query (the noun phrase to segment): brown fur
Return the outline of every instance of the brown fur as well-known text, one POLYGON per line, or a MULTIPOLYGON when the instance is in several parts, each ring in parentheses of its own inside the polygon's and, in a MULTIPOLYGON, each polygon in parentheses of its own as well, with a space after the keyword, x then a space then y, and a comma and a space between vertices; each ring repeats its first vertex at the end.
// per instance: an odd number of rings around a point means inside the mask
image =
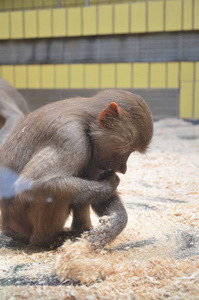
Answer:
POLYGON ((4 80, 0 78, 0 145, 3 144, 3 143, 9 134, 24 117, 28 112, 28 108, 26 103, 23 97, 22 96, 17 90, 4 80))
POLYGON ((127 215, 122 203, 116 191, 119 181, 116 172, 126 173, 126 161, 133 151, 145 152, 152 138, 153 126, 150 112, 144 101, 139 97, 123 90, 106 90, 90 98, 78 98, 62 100, 45 106, 29 114, 15 129, 0 149, 0 202, 2 217, 2 227, 5 234, 25 239, 35 245, 49 245, 58 233, 62 231, 65 222, 70 212, 73 212, 72 230, 80 232, 91 229, 90 210, 90 204, 99 217, 108 216, 108 222, 104 223, 98 228, 90 233, 89 240, 95 245, 100 247, 113 240, 122 230, 125 226, 127 221, 127 215))

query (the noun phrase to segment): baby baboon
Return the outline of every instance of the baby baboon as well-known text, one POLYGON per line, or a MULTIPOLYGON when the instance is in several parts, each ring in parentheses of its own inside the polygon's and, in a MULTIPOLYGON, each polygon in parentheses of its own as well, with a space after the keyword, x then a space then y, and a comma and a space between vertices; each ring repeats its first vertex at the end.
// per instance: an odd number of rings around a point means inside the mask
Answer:
POLYGON ((119 183, 117 172, 126 173, 126 163, 129 156, 133 151, 145 152, 151 140, 153 132, 153 126, 151 114, 145 102, 139 97, 129 92, 121 90, 105 90, 90 98, 78 98, 62 100, 47 105, 31 113, 25 117, 8 138, 0 149, 0 203, 2 218, 3 234, 25 239, 34 245, 50 245, 58 234, 63 231, 64 224, 70 212, 73 212, 72 230, 80 232, 91 229, 90 210, 90 205, 99 217, 106 217, 101 219, 101 226, 91 231, 89 238, 92 244, 100 247, 113 240, 123 230, 127 222, 127 215, 116 189, 119 183))

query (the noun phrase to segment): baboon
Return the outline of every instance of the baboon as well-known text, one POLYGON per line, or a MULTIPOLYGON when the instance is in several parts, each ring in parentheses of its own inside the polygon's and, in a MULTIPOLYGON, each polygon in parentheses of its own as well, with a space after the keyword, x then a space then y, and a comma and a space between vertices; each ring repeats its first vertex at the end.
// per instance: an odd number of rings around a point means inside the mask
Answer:
POLYGON ((66 220, 71 211, 73 215, 71 230, 82 232, 90 229, 89 239, 94 246, 101 247, 115 239, 118 234, 123 230, 127 223, 127 213, 116 190, 119 183, 117 172, 125 174, 127 168, 126 164, 129 156, 133 151, 145 152, 151 140, 153 132, 153 124, 151 114, 146 104, 142 98, 127 91, 114 89, 102 91, 90 98, 75 98, 58 101, 44 106, 26 116, 14 130, 0 149, 0 203, 2 218, 2 228, 5 235, 25 239, 32 245, 49 246, 57 235, 62 232, 66 220), (91 229, 90 211, 90 206, 101 219, 101 225, 95 229, 91 229))
POLYGON ((25 100, 22 96, 17 90, 4 80, 0 78, 0 146, 1 146, 9 134, 24 117, 24 116, 28 114, 28 108, 27 104, 25 100))

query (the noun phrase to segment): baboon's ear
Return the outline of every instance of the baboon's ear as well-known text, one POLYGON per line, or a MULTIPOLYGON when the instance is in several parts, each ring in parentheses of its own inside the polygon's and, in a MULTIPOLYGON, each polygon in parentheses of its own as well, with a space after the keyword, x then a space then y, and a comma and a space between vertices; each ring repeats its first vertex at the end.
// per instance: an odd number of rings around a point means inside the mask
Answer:
POLYGON ((118 118, 120 115, 120 108, 115 102, 111 102, 110 105, 103 109, 100 113, 98 117, 98 123, 101 128, 107 128, 112 127, 111 125, 113 124, 112 121, 114 118, 118 118))

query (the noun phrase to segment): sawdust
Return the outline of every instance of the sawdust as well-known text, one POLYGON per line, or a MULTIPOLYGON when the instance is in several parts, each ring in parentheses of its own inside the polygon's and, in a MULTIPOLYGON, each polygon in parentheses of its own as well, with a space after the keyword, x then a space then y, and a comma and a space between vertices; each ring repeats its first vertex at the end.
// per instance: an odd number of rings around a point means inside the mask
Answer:
MULTIPOLYGON (((94 251, 84 239, 74 243, 68 241, 60 248, 55 251, 45 251, 41 249, 31 249, 27 246, 15 246, 10 240, 0 239, 1 246, 0 251, 0 299, 167 299, 199 299, 199 192, 198 188, 199 178, 199 126, 178 119, 169 119, 155 122, 155 133, 149 152, 145 155, 134 154, 129 158, 127 175, 121 176, 119 191, 123 200, 128 213, 129 219, 127 227, 112 244, 99 251, 94 251)), ((95 227, 98 223, 98 219, 92 213, 92 221, 95 227)))

